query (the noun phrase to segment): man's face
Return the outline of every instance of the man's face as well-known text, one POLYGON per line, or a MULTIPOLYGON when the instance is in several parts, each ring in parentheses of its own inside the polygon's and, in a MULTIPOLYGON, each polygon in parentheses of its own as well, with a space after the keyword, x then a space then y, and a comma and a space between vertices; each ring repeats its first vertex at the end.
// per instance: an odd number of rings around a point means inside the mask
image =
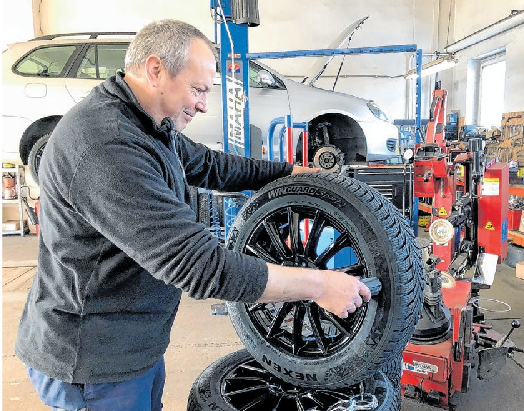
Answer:
POLYGON ((207 112, 207 95, 211 89, 216 72, 216 61, 213 54, 205 42, 199 39, 194 39, 190 48, 190 57, 187 65, 177 76, 173 77, 167 76, 162 83, 161 96, 161 107, 164 117, 169 117, 173 120, 176 131, 182 131, 198 112, 207 112))

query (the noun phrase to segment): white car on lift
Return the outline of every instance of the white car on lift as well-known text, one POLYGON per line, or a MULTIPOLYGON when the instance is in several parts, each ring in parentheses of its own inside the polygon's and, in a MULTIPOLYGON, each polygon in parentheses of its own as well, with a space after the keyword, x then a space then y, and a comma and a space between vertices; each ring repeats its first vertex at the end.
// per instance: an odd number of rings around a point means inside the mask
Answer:
MULTIPOLYGON (((93 87, 123 69, 125 52, 134 33, 76 33, 46 36, 12 45, 3 54, 3 76, 2 151, 3 161, 21 162, 28 166, 36 181, 40 159, 50 134, 64 113, 88 94, 93 87)), ((266 140, 271 120, 291 114, 294 121, 309 123, 309 162, 318 161, 318 153, 324 149, 324 164, 329 165, 367 161, 377 161, 398 158, 398 130, 374 102, 346 94, 313 87, 315 82, 331 58, 322 56, 302 83, 291 80, 257 61, 249 62, 251 156, 257 158, 263 157, 262 142, 266 140)), ((208 97, 209 112, 198 116, 183 132, 189 137, 214 149, 222 149, 222 105, 220 72, 208 97)), ((362 23, 366 17, 349 26, 328 48, 339 47, 362 23)), ((297 156, 300 161, 300 149, 297 156)))

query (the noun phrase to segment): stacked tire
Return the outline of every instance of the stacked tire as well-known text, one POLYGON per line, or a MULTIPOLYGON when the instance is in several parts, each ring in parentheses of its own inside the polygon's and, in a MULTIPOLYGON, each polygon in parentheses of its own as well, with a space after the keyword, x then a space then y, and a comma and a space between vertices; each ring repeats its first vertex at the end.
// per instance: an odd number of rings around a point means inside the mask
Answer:
POLYGON ((352 409, 384 411, 398 411, 400 407, 400 398, 397 394, 391 382, 384 373, 380 372, 356 385, 337 389, 311 389, 293 385, 285 382, 268 371, 257 362, 247 350, 243 349, 221 358, 209 366, 198 376, 191 389, 187 409, 189 411, 207 411, 211 410, 222 411, 253 410, 265 411, 269 410, 282 411, 327 410, 334 411, 338 410, 343 411, 347 410, 349 404, 357 404, 360 408, 352 409))
POLYGON ((273 182, 255 194, 240 211, 230 231, 226 245, 230 249, 262 258, 274 264, 300 266, 319 269, 338 269, 362 278, 376 277, 382 285, 381 291, 346 319, 339 318, 310 301, 263 304, 228 303, 228 309, 233 326, 246 349, 223 358, 210 366, 197 378, 190 393, 188 410, 295 410, 291 404, 296 404, 297 410, 344 410, 353 401, 363 409, 387 411, 400 409, 400 378, 402 370, 402 353, 413 333, 422 308, 424 284, 422 257, 409 224, 396 208, 376 190, 352 178, 333 174, 293 175, 273 182))

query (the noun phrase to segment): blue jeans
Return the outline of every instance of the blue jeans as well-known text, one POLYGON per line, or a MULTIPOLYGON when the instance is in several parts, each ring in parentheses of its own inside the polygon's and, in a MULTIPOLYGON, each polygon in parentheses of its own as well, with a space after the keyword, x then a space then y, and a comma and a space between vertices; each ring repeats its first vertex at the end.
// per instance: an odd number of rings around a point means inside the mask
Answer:
POLYGON ((131 380, 115 383, 89 384, 72 384, 51 378, 31 368, 26 366, 31 381, 43 403, 52 407, 54 411, 160 411, 162 407, 161 400, 165 379, 165 365, 163 357, 155 366, 143 375, 131 380))

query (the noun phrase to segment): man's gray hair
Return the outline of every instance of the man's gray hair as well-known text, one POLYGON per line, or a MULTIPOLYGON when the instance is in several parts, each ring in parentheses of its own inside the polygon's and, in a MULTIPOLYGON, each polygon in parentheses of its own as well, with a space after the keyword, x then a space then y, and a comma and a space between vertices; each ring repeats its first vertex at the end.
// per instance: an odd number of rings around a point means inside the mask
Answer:
POLYGON ((214 44, 199 30, 195 27, 182 21, 167 19, 149 23, 138 32, 128 48, 125 58, 125 70, 137 74, 138 74, 143 67, 148 57, 154 54, 158 56, 167 68, 170 75, 174 76, 178 75, 188 62, 189 58, 189 51, 192 40, 198 38, 206 42, 216 58, 217 54, 214 44))

